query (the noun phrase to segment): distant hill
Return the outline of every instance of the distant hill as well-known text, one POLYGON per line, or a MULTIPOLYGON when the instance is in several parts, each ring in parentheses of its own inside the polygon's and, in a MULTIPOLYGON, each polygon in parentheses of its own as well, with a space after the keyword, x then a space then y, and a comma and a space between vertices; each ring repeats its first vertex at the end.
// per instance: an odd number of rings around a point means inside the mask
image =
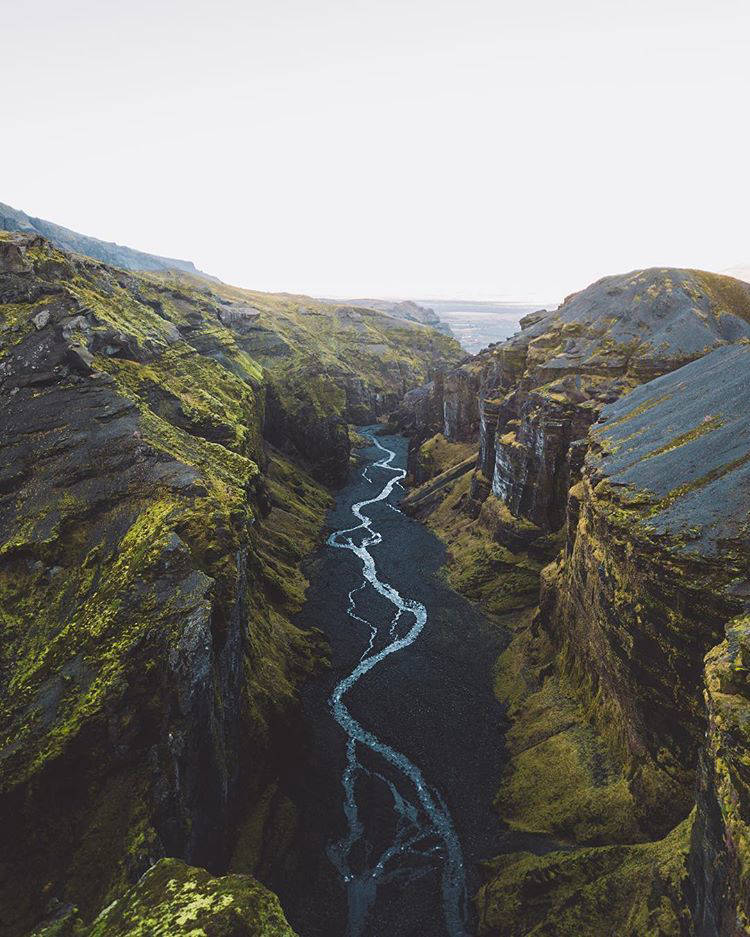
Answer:
POLYGON ((724 274, 733 277, 750 283, 750 263, 743 264, 739 264, 722 271, 720 272, 724 274))
POLYGON ((58 248, 95 259, 117 267, 133 271, 159 272, 176 270, 213 280, 217 279, 198 270, 192 262, 179 259, 164 257, 143 252, 131 248, 84 235, 43 219, 33 217, 0 202, 0 229, 26 233, 37 233, 48 239, 58 248))
POLYGON ((400 301, 372 299, 359 299, 351 301, 354 305, 361 306, 383 312, 393 316, 429 326, 446 335, 452 335, 452 331, 449 325, 440 319, 433 308, 422 305, 410 300, 400 301))

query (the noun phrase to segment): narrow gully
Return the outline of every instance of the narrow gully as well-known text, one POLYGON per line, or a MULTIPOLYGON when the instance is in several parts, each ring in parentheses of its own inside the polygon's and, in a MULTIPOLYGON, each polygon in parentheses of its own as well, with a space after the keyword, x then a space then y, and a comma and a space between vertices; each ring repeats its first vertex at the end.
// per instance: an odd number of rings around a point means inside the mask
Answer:
POLYGON ((471 900, 481 881, 480 862, 519 845, 519 837, 504 826, 492 806, 503 766, 504 713, 493 692, 493 668, 508 634, 502 622, 491 621, 447 585, 440 573, 447 550, 427 527, 399 511, 408 442, 404 437, 376 435, 377 425, 359 428, 370 444, 358 452, 362 463, 338 496, 328 519, 331 536, 306 565, 310 583, 305 604, 294 622, 302 629, 320 628, 329 640, 331 667, 318 672, 302 690, 302 727, 285 745, 286 765, 264 823, 263 848, 255 873, 279 894, 289 922, 300 937, 459 937, 475 934, 476 924, 471 900))

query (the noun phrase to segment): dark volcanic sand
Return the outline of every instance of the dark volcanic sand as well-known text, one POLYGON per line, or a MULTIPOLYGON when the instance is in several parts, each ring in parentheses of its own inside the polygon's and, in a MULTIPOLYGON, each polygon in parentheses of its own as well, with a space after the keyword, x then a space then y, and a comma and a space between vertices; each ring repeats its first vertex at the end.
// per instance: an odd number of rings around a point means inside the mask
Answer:
MULTIPOLYGON (((478 862, 513 847, 491 807, 502 769, 503 712, 492 692, 492 670, 506 635, 442 582, 437 574, 445 556, 445 547, 427 528, 382 503, 364 508, 384 542, 370 548, 381 580, 426 606, 429 620, 414 644, 385 659, 356 685, 346 699, 351 713, 362 725, 409 758, 446 803, 463 850, 468 896, 473 896, 480 882, 478 862)), ((322 546, 306 569, 311 581, 307 601, 296 622, 302 628, 320 627, 330 640, 332 668, 313 679, 303 691, 304 721, 299 753, 282 785, 282 792, 296 807, 296 832, 288 846, 266 843, 266 854, 276 853, 274 861, 262 863, 259 875, 278 892, 289 921, 300 937, 344 937, 347 930, 346 889, 325 850, 346 832, 341 776, 345 761, 345 733, 334 720, 327 702, 333 686, 354 669, 369 641, 369 629, 347 616, 348 592, 362 583, 361 562, 350 552, 322 546)), ((401 875, 379 889, 362 937, 444 937, 447 933, 443 918, 438 859, 429 873, 416 878, 401 875)), ((375 496, 393 473, 371 467, 372 485, 362 475, 362 469, 384 455, 373 446, 361 451, 363 463, 337 498, 327 522, 332 529, 348 528, 357 523, 350 510, 353 503, 375 496)), ((393 826, 393 799, 386 785, 375 776, 357 786, 360 815, 374 849, 389 842, 393 826)), ((357 614, 379 623, 389 621, 394 610, 369 587, 357 594, 357 614)), ((395 466, 405 465, 407 441, 401 437, 380 437, 382 444, 396 451, 395 466)), ((362 762, 374 772, 388 773, 381 760, 358 747, 362 762)), ((395 505, 404 492, 397 486, 389 499, 395 505)), ((473 932, 471 909, 466 927, 473 932)))

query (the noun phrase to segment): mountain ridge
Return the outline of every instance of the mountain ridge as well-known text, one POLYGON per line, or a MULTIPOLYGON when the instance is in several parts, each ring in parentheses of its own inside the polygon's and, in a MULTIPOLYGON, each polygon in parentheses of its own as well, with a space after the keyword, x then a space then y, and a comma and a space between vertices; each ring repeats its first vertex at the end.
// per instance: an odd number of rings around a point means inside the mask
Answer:
POLYGON ((140 250, 79 233, 61 225, 33 216, 0 202, 0 230, 15 231, 22 233, 34 233, 44 236, 56 246, 63 250, 84 255, 111 265, 134 271, 147 271, 151 272, 177 270, 209 280, 218 279, 196 268, 193 262, 144 252, 140 250))

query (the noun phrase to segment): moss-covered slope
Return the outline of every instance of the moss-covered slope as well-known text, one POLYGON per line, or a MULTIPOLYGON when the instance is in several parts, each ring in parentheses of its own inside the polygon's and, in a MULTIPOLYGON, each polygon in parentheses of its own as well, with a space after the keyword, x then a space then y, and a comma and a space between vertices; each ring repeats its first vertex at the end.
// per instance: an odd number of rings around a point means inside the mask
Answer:
MULTIPOLYGON (((262 366, 268 382, 265 429, 267 438, 310 469, 317 478, 339 484, 347 477, 349 448, 346 423, 369 423, 396 407, 405 393, 429 380, 436 371, 454 366, 465 355, 455 340, 428 327, 367 308, 328 304, 311 298, 281 294, 265 294, 212 283, 210 294, 218 303, 217 315, 231 330, 238 347, 262 366)), ((187 284, 209 290, 190 277, 175 274, 159 277, 162 282, 187 284)))
POLYGON ((205 870, 190 867, 176 859, 162 859, 147 871, 131 889, 101 912, 91 924, 83 924, 74 907, 60 906, 49 923, 37 930, 31 937, 296 937, 285 919, 276 896, 252 879, 243 875, 231 875, 218 878, 211 877, 205 870))
POLYGON ((244 790, 260 784, 276 723, 289 718, 297 682, 320 655, 318 636, 300 633, 288 620, 302 602, 305 584, 296 564, 315 542, 330 497, 304 473, 263 448, 266 386, 262 372, 217 317, 217 302, 196 291, 177 290, 62 254, 40 238, 0 238, 0 316, 2 323, 0 429, 0 609, 3 637, 0 659, 0 816, 5 833, 0 851, 1 932, 15 935, 43 914, 49 901, 73 901, 86 918, 163 854, 178 855, 219 869, 231 851, 232 816, 240 777, 244 790))
POLYGON ((452 341, 418 325, 409 328, 384 315, 232 290, 173 274, 140 276, 63 253, 38 236, 0 233, 0 625, 0 822, 5 829, 0 854, 0 933, 16 936, 42 917, 50 903, 74 903, 85 922, 162 855, 177 856, 217 870, 227 867, 239 811, 267 786, 293 714, 297 685, 323 655, 319 635, 300 632, 289 620, 302 603, 306 584, 298 563, 315 545, 330 496, 305 470, 334 483, 349 467, 348 419, 376 412, 455 350, 452 341))
POLYGON ((509 707, 509 766, 498 797, 498 808, 515 828, 551 835, 568 848, 600 843, 599 848, 545 857, 509 857, 498 860, 478 904, 486 903, 486 933, 502 932, 515 913, 515 934, 592 933, 615 922, 614 933, 730 935, 746 933, 749 808, 747 777, 747 611, 750 546, 748 466, 750 462, 750 345, 742 343, 719 349, 678 370, 642 386, 603 410, 600 423, 592 428, 582 481, 569 493, 567 546, 561 557, 544 571, 541 608, 531 622, 520 622, 498 668, 498 692, 509 707))

